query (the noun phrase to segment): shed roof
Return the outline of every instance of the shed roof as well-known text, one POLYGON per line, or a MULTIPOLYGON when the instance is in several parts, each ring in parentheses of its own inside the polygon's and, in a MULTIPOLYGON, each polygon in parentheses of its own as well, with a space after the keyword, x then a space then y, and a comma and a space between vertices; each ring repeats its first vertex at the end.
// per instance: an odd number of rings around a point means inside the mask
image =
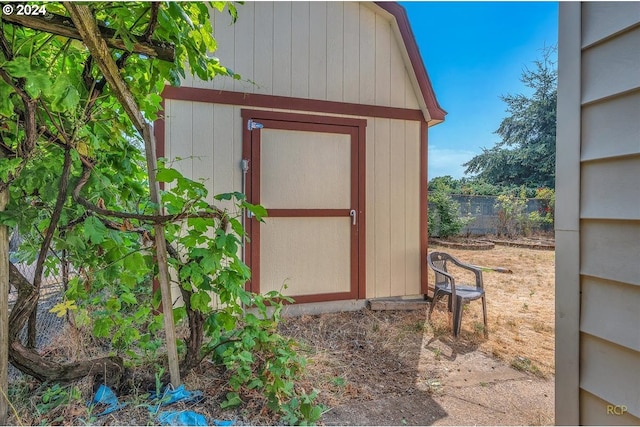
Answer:
POLYGON ((392 16, 396 24, 393 28, 399 33, 405 49, 403 55, 408 71, 413 70, 414 84, 417 93, 421 94, 422 99, 421 108, 430 126, 443 122, 447 112, 440 107, 436 97, 429 77, 418 47, 405 10, 401 5, 396 2, 374 2, 377 6, 392 16))

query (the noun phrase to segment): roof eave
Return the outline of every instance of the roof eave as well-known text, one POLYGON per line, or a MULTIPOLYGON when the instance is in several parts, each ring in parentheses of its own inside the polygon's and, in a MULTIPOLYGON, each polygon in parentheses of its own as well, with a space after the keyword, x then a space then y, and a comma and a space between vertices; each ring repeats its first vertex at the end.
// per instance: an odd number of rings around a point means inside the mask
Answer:
POLYGON ((429 77, 412 30, 405 10, 401 5, 396 2, 373 2, 378 6, 392 15, 395 19, 408 55, 410 63, 415 75, 419 89, 428 111, 428 115, 425 119, 430 127, 445 120, 447 112, 439 105, 429 77))

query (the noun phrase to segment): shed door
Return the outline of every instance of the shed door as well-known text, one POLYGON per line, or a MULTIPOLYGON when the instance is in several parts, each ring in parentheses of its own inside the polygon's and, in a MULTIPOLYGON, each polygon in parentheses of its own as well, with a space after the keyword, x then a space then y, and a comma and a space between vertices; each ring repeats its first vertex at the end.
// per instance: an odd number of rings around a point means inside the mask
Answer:
POLYGON ((263 224, 254 219, 250 221, 250 266, 252 270, 251 290, 264 293, 275 289, 295 298, 296 302, 305 302, 360 298, 359 285, 360 263, 365 263, 360 257, 361 210, 359 196, 359 127, 304 121, 292 120, 284 114, 280 121, 269 118, 256 118, 246 122, 253 129, 248 131, 245 150, 250 156, 250 192, 248 196, 251 203, 263 205, 269 213, 263 224))

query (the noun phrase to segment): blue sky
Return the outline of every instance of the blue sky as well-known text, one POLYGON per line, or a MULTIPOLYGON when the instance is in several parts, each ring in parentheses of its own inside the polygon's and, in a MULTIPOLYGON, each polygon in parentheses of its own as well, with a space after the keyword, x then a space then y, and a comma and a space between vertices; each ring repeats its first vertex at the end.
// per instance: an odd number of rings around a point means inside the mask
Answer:
POLYGON ((529 93, 520 81, 522 70, 526 67, 533 68, 533 61, 541 57, 541 49, 546 45, 557 45, 558 2, 401 2, 407 13, 423 59, 440 105, 448 112, 445 122, 431 128, 429 132, 429 179, 437 176, 450 175, 456 178, 462 177, 465 169, 462 164, 481 152, 482 147, 489 148, 499 141, 499 136, 494 133, 503 118, 507 116, 506 105, 499 97, 506 94, 529 93))

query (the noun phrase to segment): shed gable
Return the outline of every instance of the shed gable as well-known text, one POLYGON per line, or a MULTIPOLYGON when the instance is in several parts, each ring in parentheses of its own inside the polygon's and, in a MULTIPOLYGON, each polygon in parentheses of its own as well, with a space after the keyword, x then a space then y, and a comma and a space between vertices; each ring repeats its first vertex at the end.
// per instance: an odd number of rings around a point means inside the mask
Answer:
MULTIPOLYGON (((242 80, 220 77, 206 83, 188 75, 182 86, 246 93, 421 110, 427 120, 436 123, 444 118, 444 111, 440 109, 435 98, 426 100, 419 80, 426 78, 414 69, 395 14, 405 13, 398 5, 391 13, 373 3, 347 2, 248 2, 239 7, 239 19, 233 26, 226 14, 212 14, 212 24, 219 49, 215 53, 224 65, 242 76, 242 80)), ((414 55, 419 55, 414 43, 414 55)), ((425 89, 431 91, 428 81, 425 89)))

